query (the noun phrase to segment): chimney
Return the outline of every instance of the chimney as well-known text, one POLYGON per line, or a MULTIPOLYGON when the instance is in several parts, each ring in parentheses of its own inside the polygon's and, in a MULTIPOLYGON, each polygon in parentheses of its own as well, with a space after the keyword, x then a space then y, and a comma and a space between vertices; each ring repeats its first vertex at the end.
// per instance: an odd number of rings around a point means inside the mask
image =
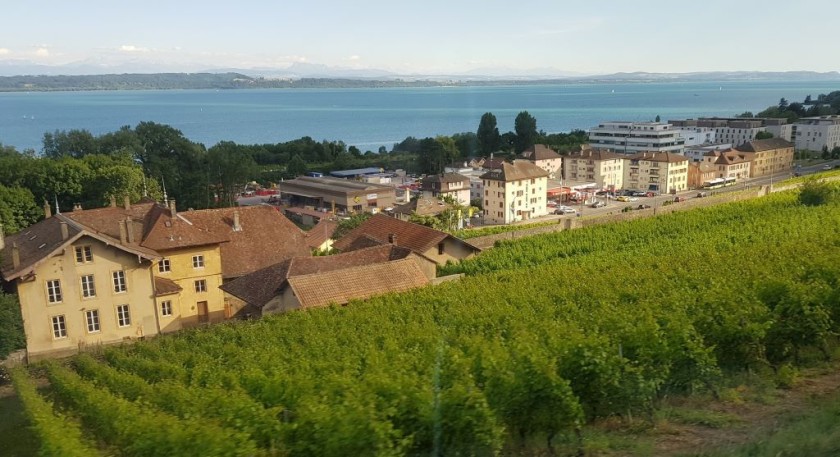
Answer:
POLYGON ((242 231, 242 228, 240 222, 240 215, 238 211, 239 210, 235 210, 233 214, 233 231, 238 232, 242 231))
POLYGON ((131 203, 130 198, 127 194, 125 197, 124 195, 124 209, 126 210, 130 210, 131 208, 131 203))
POLYGON ((118 226, 119 224, 120 240, 121 244, 125 245, 127 241, 126 227, 123 221, 119 221, 118 226))
POLYGON ((397 238, 396 234, 392 233, 391 232, 388 236, 388 242, 391 244, 396 244, 396 238, 397 238))
POLYGON ((60 224, 60 228, 61 232, 62 240, 67 240, 69 237, 69 233, 67 223, 61 220, 60 224))
POLYGON ((127 235, 128 242, 130 243, 134 243, 135 239, 134 238, 134 228, 133 230, 134 225, 131 218, 129 217, 130 218, 126 218, 125 223, 127 235))
POLYGON ((13 242, 12 247, 12 256, 13 268, 17 269, 20 265, 20 256, 19 249, 16 242, 13 242))
POLYGON ((170 199, 169 202, 169 207, 171 214, 172 218, 173 217, 177 216, 176 203, 175 199, 170 199))
POLYGON ((110 207, 116 207, 116 199, 114 195, 111 195, 110 198, 110 207))
POLYGON ((76 211, 81 211, 82 209, 82 205, 79 203, 74 203, 73 209, 74 213, 76 211))
POLYGON ((52 215, 49 203, 45 200, 44 203, 43 210, 44 208, 45 219, 47 219, 51 217, 52 215))

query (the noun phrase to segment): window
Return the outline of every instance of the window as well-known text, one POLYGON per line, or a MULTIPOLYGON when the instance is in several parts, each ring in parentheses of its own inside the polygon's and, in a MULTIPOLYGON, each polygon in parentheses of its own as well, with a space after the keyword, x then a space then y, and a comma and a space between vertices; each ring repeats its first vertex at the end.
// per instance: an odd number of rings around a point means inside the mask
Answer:
POLYGON ((158 265, 159 273, 166 273, 171 271, 171 266, 170 261, 168 258, 164 258, 160 260, 158 265))
POLYGON ((131 325, 130 313, 128 304, 118 305, 117 307, 118 327, 126 327, 131 325))
POLYGON ((82 295, 84 298, 88 298, 95 297, 96 295, 94 280, 94 275, 86 275, 81 277, 82 295))
POLYGON ((88 333, 100 332, 100 323, 98 310, 89 310, 85 312, 88 333))
POLYGON ((125 272, 121 270, 119 271, 113 271, 113 284, 115 293, 124 293, 127 289, 126 285, 125 272))
POLYGON ((67 336, 65 317, 64 315, 58 315, 52 317, 52 325, 54 338, 57 339, 66 338, 67 336))
POLYGON ((196 255, 192 257, 192 260, 193 268, 204 268, 204 260, 203 255, 196 255))
POLYGON ((92 262, 92 252, 90 246, 76 246, 75 251, 76 263, 88 263, 92 262))
POLYGON ((58 303, 62 302, 62 295, 60 281, 58 280, 48 280, 47 285, 48 299, 49 303, 58 303))
POLYGON ((164 316, 171 316, 172 314, 172 303, 169 299, 165 301, 161 302, 161 315, 164 316))
POLYGON ((194 282, 195 292, 205 292, 207 291, 206 280, 202 279, 201 280, 197 280, 194 282))
POLYGON ((444 253, 444 242, 443 244, 442 242, 438 244, 438 255, 443 255, 444 253))

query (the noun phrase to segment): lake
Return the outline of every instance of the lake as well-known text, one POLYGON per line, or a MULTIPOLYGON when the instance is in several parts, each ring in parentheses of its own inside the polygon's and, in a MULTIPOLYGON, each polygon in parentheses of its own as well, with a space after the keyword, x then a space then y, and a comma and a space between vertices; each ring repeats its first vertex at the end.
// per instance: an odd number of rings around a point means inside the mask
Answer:
POLYGON ((365 151, 391 147, 409 136, 424 137, 476 131, 481 115, 491 111, 497 118, 500 132, 513 131, 515 116, 523 110, 536 117, 538 129, 551 133, 590 128, 600 122, 613 120, 648 121, 659 115, 663 121, 706 116, 733 116, 746 111, 758 112, 784 98, 792 102, 840 89, 838 81, 728 82, 556 84, 467 87, 336 89, 104 91, 0 93, 0 144, 40 150, 43 133, 57 130, 86 129, 98 135, 146 121, 168 124, 182 131, 187 138, 211 146, 220 141, 233 141, 240 144, 278 143, 309 136, 317 140, 339 140, 365 151))

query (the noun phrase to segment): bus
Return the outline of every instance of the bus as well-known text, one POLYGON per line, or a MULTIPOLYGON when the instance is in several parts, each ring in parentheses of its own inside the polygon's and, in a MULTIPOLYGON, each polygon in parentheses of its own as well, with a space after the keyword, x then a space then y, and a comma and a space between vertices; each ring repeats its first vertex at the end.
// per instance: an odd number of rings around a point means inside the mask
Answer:
POLYGON ((734 185, 736 182, 736 178, 732 177, 728 177, 724 178, 718 178, 708 181, 703 184, 703 188, 708 189, 716 189, 728 186, 734 185))

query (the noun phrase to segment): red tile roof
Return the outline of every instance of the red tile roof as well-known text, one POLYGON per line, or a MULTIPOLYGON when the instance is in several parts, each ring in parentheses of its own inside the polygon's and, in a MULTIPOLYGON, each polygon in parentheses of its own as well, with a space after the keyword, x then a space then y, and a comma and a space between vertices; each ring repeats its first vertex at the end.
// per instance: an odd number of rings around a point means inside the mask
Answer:
POLYGON ((781 138, 768 138, 770 139, 754 140, 736 147, 737 151, 750 152, 760 152, 768 150, 791 148, 793 148, 794 144, 781 138))
POLYGON ((366 265, 389 262, 406 258, 411 254, 411 250, 388 244, 345 253, 327 256, 305 257, 295 257, 248 274, 221 286, 223 290, 241 299, 254 306, 261 307, 274 297, 280 294, 291 277, 324 273, 366 265))
POLYGON ((307 245, 310 249, 314 249, 318 248, 331 238, 338 226, 337 222, 333 220, 325 218, 321 218, 315 226, 305 233, 306 241, 307 245))
POLYGON ((545 145, 537 144, 538 145, 533 145, 526 149, 521 153, 521 157, 531 161, 542 160, 546 160, 557 159, 562 158, 557 152, 545 145))
POLYGON ((378 214, 371 217, 334 243, 333 247, 341 251, 345 251, 360 237, 365 236, 386 244, 392 241, 388 238, 393 234, 396 238, 394 243, 400 246, 406 247, 418 253, 423 253, 436 246, 445 239, 452 236, 444 232, 421 225, 404 221, 382 214, 378 214))
POLYGON ((182 219, 190 222, 195 227, 227 242, 221 243, 222 278, 235 278, 280 262, 295 256, 310 256, 310 251, 303 231, 272 207, 262 205, 241 207, 181 212, 182 219), (239 213, 239 230, 234 229, 234 216, 239 213))
POLYGON ((155 296, 158 297, 167 295, 176 294, 182 291, 182 287, 173 281, 169 279, 160 277, 154 277, 154 286, 155 296))
POLYGON ((485 173, 480 176, 481 179, 497 180, 506 182, 515 181, 526 179, 543 178, 548 177, 549 173, 528 160, 515 160, 512 162, 505 162, 501 164, 501 168, 492 170, 485 173))
POLYGON ((345 304, 352 300, 360 300, 369 298, 376 295, 393 292, 400 292, 423 286, 428 284, 428 280, 417 263, 411 259, 404 259, 391 262, 367 265, 340 270, 293 277, 289 278, 289 285, 293 290, 302 308, 325 306, 331 304, 345 304))

